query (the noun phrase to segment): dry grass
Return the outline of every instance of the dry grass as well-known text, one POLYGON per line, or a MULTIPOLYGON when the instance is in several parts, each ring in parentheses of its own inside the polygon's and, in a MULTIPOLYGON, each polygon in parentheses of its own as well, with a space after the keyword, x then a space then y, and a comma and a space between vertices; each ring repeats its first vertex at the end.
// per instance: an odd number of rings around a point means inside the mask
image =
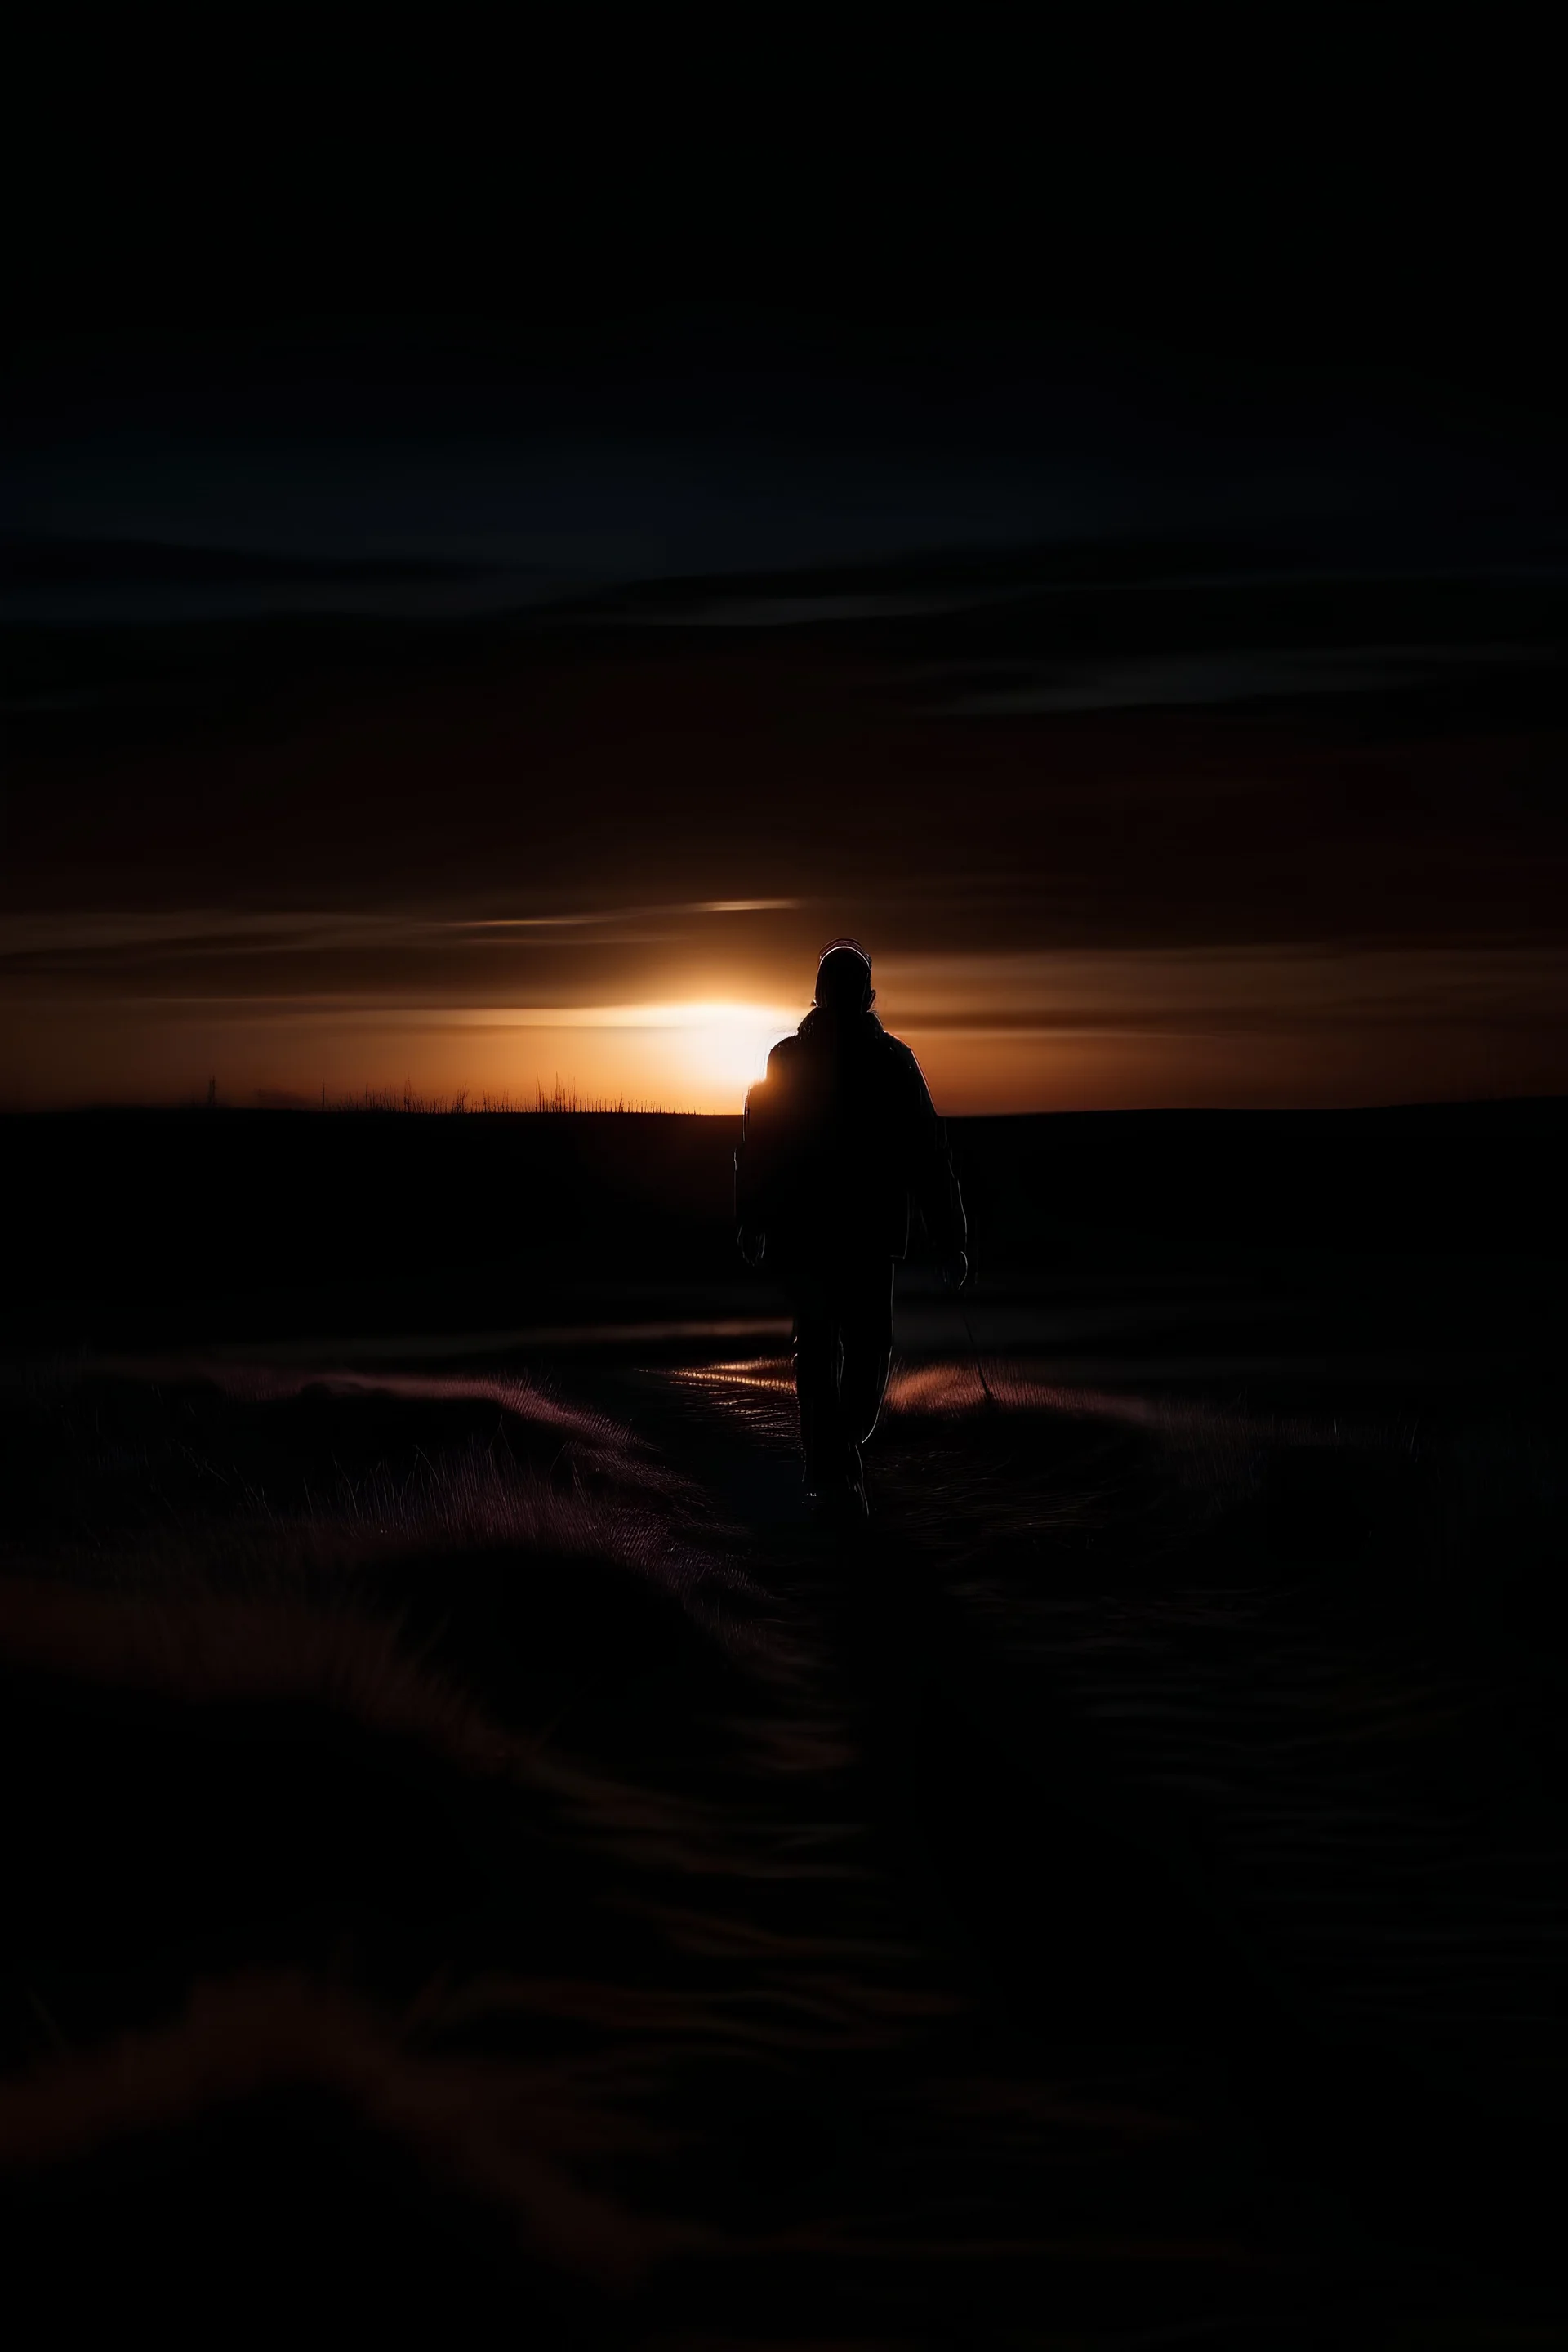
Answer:
POLYGON ((509 1089, 458 1087, 449 1094, 420 1093, 408 1083, 401 1089, 364 1086, 359 1093, 330 1094, 323 1086, 318 1108, 335 1113, 375 1112, 415 1115, 596 1116, 654 1115, 667 1117, 681 1115, 657 1101, 586 1095, 558 1078, 549 1089, 537 1083, 532 1094, 514 1094, 509 1089))
POLYGON ((208 2249, 213 2275, 353 2300, 359 2320, 477 2318, 500 2294, 542 2341, 834 2341, 856 2310, 875 2341, 1292 2340, 1392 2340, 1441 2243, 1466 2239, 1481 2287, 1462 2294, 1458 2341, 1503 2278, 1531 2326, 1547 2306, 1530 2169, 1479 2118, 1474 2083, 1543 2116, 1568 2065, 1553 2015, 1565 1908, 1558 1829, 1521 1805, 1520 1755, 1546 1788, 1557 1769, 1523 1679, 1557 1671, 1545 1571, 1564 1503, 1562 1444, 1497 1422, 1443 1433, 1233 1399, 1062 1381, 1022 1360, 901 1363, 870 1461, 879 1513, 866 1546, 845 1553, 716 1507, 689 1465, 762 1466, 784 1492, 793 1431, 787 1365, 762 1360, 606 1380, 590 1403, 529 1370, 369 1372, 195 1359, 35 1371, 5 1395, 0 1679, 8 1940, 0 1976, 0 2146, 13 2281, 78 2280, 82 2243, 100 2250, 103 2309, 145 2308, 208 2249), (1362 2238, 1280 2189, 1328 2168, 1362 2238))

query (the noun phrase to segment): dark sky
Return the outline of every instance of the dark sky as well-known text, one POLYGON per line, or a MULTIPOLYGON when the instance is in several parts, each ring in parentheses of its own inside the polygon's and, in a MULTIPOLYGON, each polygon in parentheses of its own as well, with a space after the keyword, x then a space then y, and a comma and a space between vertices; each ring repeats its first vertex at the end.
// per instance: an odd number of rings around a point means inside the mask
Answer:
POLYGON ((674 50, 243 49, 223 47, 39 58, 27 124, 8 152, 9 302, 0 439, 0 613, 6 738, 0 910, 0 1094, 20 1101, 221 1088, 235 1100, 384 1085, 531 1091, 535 1078, 717 1105, 806 995, 815 946, 844 929, 873 945, 882 1001, 953 1108, 1140 1100, 1324 1100, 1564 1086, 1563 667, 1568 470, 1544 65, 1458 43, 1380 58, 1301 38, 1251 49, 1065 53, 674 50))

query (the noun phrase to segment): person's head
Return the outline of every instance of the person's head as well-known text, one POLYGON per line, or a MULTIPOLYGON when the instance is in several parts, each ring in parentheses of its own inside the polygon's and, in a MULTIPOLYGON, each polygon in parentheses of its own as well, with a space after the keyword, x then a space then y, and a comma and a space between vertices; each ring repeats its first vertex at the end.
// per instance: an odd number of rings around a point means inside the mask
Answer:
POLYGON ((871 984, 871 960, 868 952, 853 940, 835 940, 822 951, 817 971, 815 1003, 823 1011, 839 1019, 852 1018, 868 1010, 876 995, 871 984))

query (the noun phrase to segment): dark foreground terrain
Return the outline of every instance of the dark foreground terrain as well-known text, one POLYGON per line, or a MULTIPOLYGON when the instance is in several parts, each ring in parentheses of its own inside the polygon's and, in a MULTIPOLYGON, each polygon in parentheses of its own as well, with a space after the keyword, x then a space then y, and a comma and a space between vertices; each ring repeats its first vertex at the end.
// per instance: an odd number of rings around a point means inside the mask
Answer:
POLYGON ((1568 1633, 1559 1598, 1568 1523, 1562 1108, 1543 1104, 1311 1119, 985 1122, 958 1130, 981 1276, 967 1318, 912 1265, 864 1540, 819 1536, 798 1506, 781 1303, 729 1257, 726 1123, 224 1116, 9 1122, 15 1270, 0 1418, 5 1930, 0 1958, 0 2161, 8 2300, 205 2332, 434 2319, 561 2344, 1543 2344, 1563 2340, 1561 2117, 1568 2084, 1568 1633))

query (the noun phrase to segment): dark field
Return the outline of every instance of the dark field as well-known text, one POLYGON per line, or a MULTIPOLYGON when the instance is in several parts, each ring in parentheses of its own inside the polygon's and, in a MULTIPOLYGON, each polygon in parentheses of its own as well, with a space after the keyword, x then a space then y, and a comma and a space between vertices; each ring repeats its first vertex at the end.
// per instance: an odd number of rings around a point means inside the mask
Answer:
POLYGON ((195 1113, 5 1121, 12 1249, 0 1441, 6 1926, 0 1962, 0 2145, 9 2292, 47 2291, 56 2314, 311 2327, 426 2319, 573 2345, 1543 2344, 1563 2341, 1561 2121, 1568 2082, 1568 1626, 1559 1599, 1568 1513, 1564 1105, 1378 1113, 957 1122, 979 1280, 963 1314, 917 1260, 900 1277, 899 1360, 868 1470, 876 1517, 860 1540, 822 1536, 799 1507, 781 1302, 732 1258, 727 1121, 195 1113))

